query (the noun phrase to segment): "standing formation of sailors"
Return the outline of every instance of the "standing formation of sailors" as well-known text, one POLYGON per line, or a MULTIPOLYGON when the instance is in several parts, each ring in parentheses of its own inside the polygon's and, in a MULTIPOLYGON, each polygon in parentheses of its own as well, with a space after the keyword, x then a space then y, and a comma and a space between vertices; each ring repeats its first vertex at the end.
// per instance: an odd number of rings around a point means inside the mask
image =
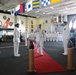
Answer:
POLYGON ((63 37, 61 33, 59 32, 46 32, 46 41, 51 41, 53 42, 56 41, 54 42, 63 41, 63 37))

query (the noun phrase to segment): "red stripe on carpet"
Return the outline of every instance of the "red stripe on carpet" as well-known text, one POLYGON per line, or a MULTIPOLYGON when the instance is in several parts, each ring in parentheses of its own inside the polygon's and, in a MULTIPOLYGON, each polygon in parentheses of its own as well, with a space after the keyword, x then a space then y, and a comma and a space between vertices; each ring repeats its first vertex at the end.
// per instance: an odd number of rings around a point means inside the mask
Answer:
MULTIPOLYGON (((37 72, 38 73, 42 73, 55 72, 62 72, 67 70, 65 69, 58 63, 54 60, 48 55, 44 52, 43 51, 44 55, 42 57, 38 52, 37 54, 36 50, 34 50, 34 66, 37 72)), ((34 45, 35 49, 36 49, 35 43, 34 45)))

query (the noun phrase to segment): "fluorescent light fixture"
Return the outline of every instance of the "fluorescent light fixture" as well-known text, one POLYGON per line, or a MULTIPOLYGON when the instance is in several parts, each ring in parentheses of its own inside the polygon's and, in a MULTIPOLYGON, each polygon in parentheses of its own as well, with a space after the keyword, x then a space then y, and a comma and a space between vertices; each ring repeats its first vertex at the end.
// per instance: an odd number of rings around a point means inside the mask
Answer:
POLYGON ((24 14, 27 15, 29 14, 24 14))
POLYGON ((10 11, 12 10, 8 10, 6 11, 10 11))
POLYGON ((66 10, 69 8, 65 7, 66 10))
POLYGON ((38 15, 37 18, 39 17, 38 15))
POLYGON ((43 14, 45 14, 44 12, 43 14))
POLYGON ((48 12, 47 15, 51 14, 52 13, 48 12))
POLYGON ((52 9, 54 9, 54 7, 49 7, 52 9))
POLYGON ((40 12, 38 11, 34 12, 36 13, 40 12))
POLYGON ((76 4, 75 2, 74 4, 76 4))

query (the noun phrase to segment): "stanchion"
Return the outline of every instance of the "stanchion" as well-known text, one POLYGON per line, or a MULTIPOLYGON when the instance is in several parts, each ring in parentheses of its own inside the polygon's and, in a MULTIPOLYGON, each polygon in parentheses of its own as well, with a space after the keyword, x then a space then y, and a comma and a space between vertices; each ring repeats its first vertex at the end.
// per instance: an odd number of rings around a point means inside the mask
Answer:
POLYGON ((5 41, 6 39, 6 35, 5 33, 3 37, 4 39, 5 41))
POLYGON ((72 59, 73 55, 72 57, 73 53, 72 51, 73 47, 73 44, 71 40, 70 39, 68 43, 67 47, 68 45, 68 49, 67 62, 67 70, 70 71, 74 71, 73 62, 73 57, 72 59))
POLYGON ((28 40, 28 44, 29 48, 28 46, 29 50, 29 68, 28 66, 29 70, 28 68, 28 73, 36 73, 36 71, 34 67, 34 46, 32 41, 30 40, 28 40))

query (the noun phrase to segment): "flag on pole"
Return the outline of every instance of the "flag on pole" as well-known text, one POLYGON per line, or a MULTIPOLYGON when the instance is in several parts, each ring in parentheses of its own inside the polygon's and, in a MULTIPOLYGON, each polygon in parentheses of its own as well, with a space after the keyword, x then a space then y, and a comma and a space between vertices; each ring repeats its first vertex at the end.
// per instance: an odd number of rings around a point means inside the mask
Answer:
POLYGON ((26 3, 26 8, 27 12, 31 11, 32 9, 32 1, 30 1, 26 3))
POLYGON ((24 13, 25 11, 25 4, 20 4, 20 13, 24 13))
POLYGON ((16 8, 15 10, 17 11, 15 13, 16 15, 20 13, 24 13, 25 12, 25 8, 26 6, 25 5, 27 4, 19 4, 16 8))
POLYGON ((11 15, 14 16, 15 12, 15 8, 11 9, 11 15))
POLYGON ((40 8, 40 0, 33 0, 32 3, 32 9, 36 9, 40 8))
POLYGON ((15 9, 15 13, 16 15, 20 13, 20 5, 18 5, 15 9))
POLYGON ((25 13, 27 11, 26 7, 26 3, 25 5, 24 9, 25 13))
POLYGON ((63 0, 51 0, 51 4, 53 4, 61 2, 63 0))
POLYGON ((41 0, 41 4, 43 8, 44 7, 50 4, 50 0, 41 0))

